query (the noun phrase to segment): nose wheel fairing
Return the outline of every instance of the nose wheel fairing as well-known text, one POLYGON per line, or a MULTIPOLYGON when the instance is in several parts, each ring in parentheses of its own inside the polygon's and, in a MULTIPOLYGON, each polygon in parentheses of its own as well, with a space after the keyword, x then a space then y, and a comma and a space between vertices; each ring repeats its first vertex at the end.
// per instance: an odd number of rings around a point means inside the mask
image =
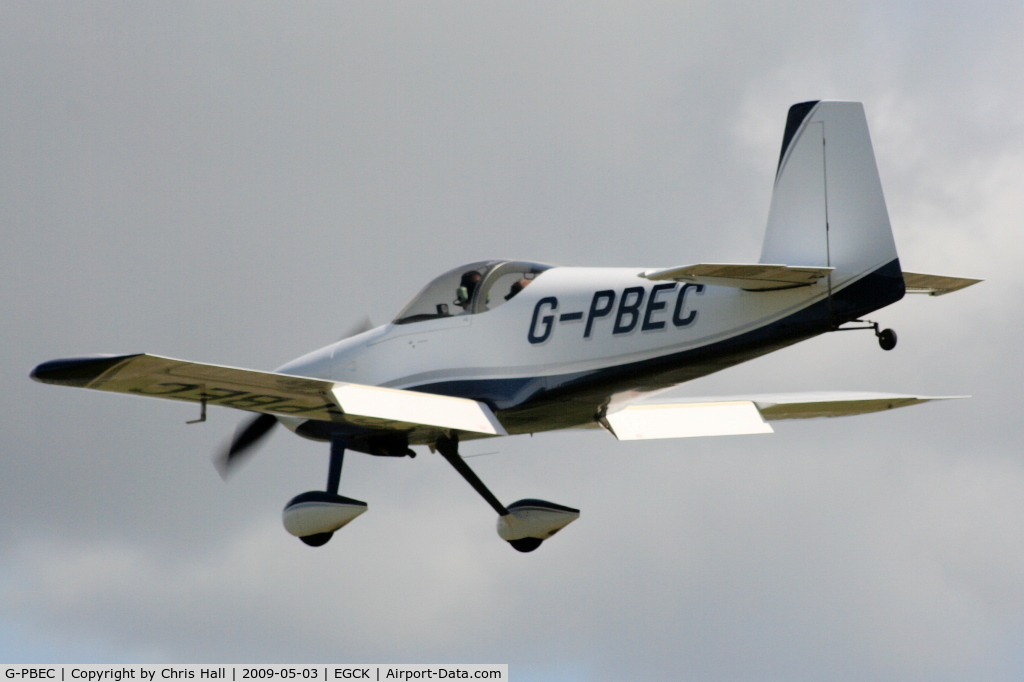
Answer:
POLYGON ((345 450, 349 442, 342 439, 332 440, 326 491, 309 491, 296 496, 286 505, 282 513, 282 520, 286 530, 310 546, 318 547, 327 543, 336 531, 345 526, 367 510, 368 506, 365 502, 345 497, 338 494, 345 450))
MULTIPOLYGON (((282 514, 284 527, 289 533, 304 540, 312 536, 330 534, 346 525, 368 509, 368 505, 364 502, 323 491, 310 491, 296 496, 286 506, 282 514)), ((324 544, 329 536, 314 547, 324 544)))

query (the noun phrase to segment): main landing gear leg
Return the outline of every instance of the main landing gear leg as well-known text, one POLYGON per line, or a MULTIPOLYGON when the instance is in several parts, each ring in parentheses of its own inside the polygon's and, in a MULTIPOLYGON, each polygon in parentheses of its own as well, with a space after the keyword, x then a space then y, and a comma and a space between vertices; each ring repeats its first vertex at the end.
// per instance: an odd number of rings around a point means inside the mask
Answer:
POLYGON ((493 494, 465 462, 458 452, 458 436, 456 432, 450 436, 440 438, 436 443, 437 450, 497 513, 501 517, 509 514, 508 510, 493 494))
POLYGON ((367 510, 367 503, 338 495, 345 451, 349 442, 344 439, 331 440, 331 448, 326 490, 306 492, 295 497, 286 506, 283 512, 283 520, 286 530, 309 546, 318 547, 327 543, 336 531, 367 510))
POLYGON ((337 495, 340 485, 340 481, 347 441, 338 439, 331 441, 329 466, 326 493, 337 495))
POLYGON ((497 499, 458 453, 458 434, 454 432, 450 435, 439 438, 435 444, 436 449, 498 514, 497 530, 500 537, 519 552, 530 552, 538 548, 542 542, 579 517, 579 510, 536 499, 520 500, 506 507, 497 499))

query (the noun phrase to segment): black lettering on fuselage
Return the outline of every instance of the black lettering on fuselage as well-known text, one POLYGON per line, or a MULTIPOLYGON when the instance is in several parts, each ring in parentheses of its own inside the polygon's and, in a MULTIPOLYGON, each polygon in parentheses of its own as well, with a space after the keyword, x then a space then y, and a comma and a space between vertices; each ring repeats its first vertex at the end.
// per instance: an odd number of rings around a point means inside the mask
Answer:
POLYGON ((554 325, 554 315, 546 315, 542 318, 540 318, 541 309, 545 306, 550 306, 551 311, 557 310, 558 304, 557 298, 553 297, 544 297, 535 306, 528 335, 528 339, 531 344, 539 344, 545 342, 551 335, 554 325), (538 318, 544 330, 541 333, 537 334, 538 318))
POLYGON ((603 290, 595 293, 592 299, 587 318, 584 334, 584 338, 590 337, 595 319, 609 315, 613 309, 616 297, 616 293, 612 290, 603 290))
POLYGON ((639 311, 644 299, 646 292, 643 286, 637 286, 635 287, 629 287, 624 290, 621 298, 613 329, 613 334, 623 334, 631 332, 635 329, 640 319, 640 315, 639 311), (628 317, 629 322, 623 322, 628 317))
POLYGON ((667 303, 663 301, 658 301, 658 296, 664 292, 670 291, 676 287, 676 282, 658 284, 653 287, 647 304, 641 328, 642 331, 660 330, 665 328, 666 322, 662 320, 656 321, 652 321, 652 315, 657 312, 666 308, 667 303))
POLYGON ((678 293, 672 317, 673 323, 676 327, 684 327, 690 325, 696 320, 698 312, 696 310, 692 310, 684 317, 682 313, 685 305, 688 292, 692 289, 697 295, 703 295, 705 286, 701 284, 688 283, 683 285, 678 293))
MULTIPOLYGON (((599 319, 611 317, 615 311, 611 335, 628 335, 639 327, 642 332, 664 331, 668 326, 668 317, 676 328, 688 327, 696 321, 699 312, 692 307, 692 294, 703 295, 705 288, 704 284, 688 283, 679 288, 669 315, 669 295, 679 284, 675 282, 664 282, 653 285, 649 291, 643 286, 626 287, 620 295, 614 290, 601 290, 594 293, 587 312, 567 312, 558 314, 559 303, 557 297, 549 296, 541 299, 535 304, 528 332, 528 342, 535 345, 545 343, 552 337, 556 324, 586 320, 583 335, 584 340, 590 338, 599 319)), ((256 398, 270 398, 266 396, 239 397, 223 404, 245 408, 251 400, 254 407, 263 407, 256 398)))

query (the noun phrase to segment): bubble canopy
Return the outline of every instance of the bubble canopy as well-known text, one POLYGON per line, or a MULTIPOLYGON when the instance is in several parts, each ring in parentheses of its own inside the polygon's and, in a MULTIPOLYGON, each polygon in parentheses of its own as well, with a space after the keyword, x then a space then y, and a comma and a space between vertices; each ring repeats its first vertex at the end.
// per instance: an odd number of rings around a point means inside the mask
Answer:
POLYGON ((434 279, 402 309, 392 322, 396 324, 407 324, 428 320, 470 314, 479 314, 498 307, 514 297, 540 274, 554 266, 531 262, 492 260, 472 263, 455 268, 434 279))

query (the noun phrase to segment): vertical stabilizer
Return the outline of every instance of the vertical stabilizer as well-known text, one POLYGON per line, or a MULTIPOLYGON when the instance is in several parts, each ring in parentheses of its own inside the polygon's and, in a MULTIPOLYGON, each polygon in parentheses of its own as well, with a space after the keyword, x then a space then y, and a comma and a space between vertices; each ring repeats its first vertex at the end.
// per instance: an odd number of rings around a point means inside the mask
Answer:
POLYGON ((897 254, 862 104, 857 102, 812 101, 793 105, 788 116, 760 262, 802 266, 827 266, 835 268, 828 284, 837 300, 837 312, 856 316, 899 300, 905 292, 897 254), (861 283, 842 298, 837 293, 856 282, 861 283))

